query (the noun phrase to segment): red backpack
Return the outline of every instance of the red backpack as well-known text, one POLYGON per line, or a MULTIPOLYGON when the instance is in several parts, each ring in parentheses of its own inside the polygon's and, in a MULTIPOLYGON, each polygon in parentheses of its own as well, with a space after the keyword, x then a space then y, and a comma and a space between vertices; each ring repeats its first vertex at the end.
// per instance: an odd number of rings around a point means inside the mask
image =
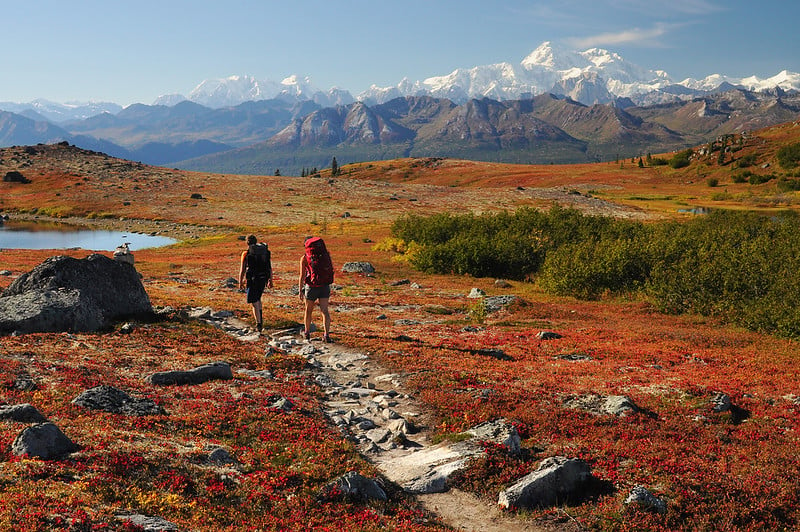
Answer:
POLYGON ((313 237, 305 241, 305 253, 308 265, 308 273, 305 281, 309 286, 316 287, 332 284, 334 280, 334 271, 331 258, 323 240, 319 237, 313 237))

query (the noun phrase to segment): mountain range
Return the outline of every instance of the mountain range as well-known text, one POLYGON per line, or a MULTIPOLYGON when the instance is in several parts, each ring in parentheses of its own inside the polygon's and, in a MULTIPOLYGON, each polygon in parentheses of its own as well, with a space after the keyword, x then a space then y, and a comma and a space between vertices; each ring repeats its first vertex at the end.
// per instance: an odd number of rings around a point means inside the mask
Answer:
POLYGON ((45 143, 65 140, 85 148, 147 163, 208 171, 299 174, 302 169, 327 166, 334 154, 341 163, 407 156, 443 156, 526 163, 581 162, 676 149, 707 141, 709 137, 796 119, 800 110, 800 74, 785 72, 764 80, 753 77, 736 79, 716 74, 700 80, 673 81, 665 72, 643 69, 608 51, 595 48, 578 52, 545 42, 516 65, 504 63, 457 70, 449 74, 414 82, 403 80, 394 87, 372 87, 355 98, 346 90, 334 88, 324 92, 314 88, 309 78, 292 76, 279 83, 261 81, 246 75, 201 82, 187 97, 166 94, 152 105, 134 104, 124 108, 114 103, 57 104, 38 99, 28 104, 0 103, 0 145, 45 143))

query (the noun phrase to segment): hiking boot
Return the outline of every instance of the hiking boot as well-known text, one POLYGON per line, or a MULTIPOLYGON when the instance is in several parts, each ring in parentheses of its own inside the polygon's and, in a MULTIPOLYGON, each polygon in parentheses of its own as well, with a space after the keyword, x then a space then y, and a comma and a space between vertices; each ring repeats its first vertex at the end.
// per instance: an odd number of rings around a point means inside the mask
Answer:
POLYGON ((310 332, 306 332, 308 331, 304 332, 304 339, 307 341, 309 341, 311 337, 310 332))
POLYGON ((262 331, 262 324, 263 323, 259 322, 256 324, 256 328, 259 333, 262 331))
POLYGON ((323 339, 324 343, 332 343, 332 339, 331 339, 330 335, 326 334, 324 336, 323 334, 323 339))

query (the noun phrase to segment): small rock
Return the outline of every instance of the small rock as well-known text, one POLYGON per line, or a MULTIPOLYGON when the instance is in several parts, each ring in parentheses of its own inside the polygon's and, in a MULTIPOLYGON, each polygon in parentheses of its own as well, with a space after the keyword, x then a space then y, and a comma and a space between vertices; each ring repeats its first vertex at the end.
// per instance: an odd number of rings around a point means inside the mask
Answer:
POLYGON ((28 403, 21 403, 23 404, 9 405, 0 407, 0 420, 7 420, 30 423, 42 423, 48 421, 35 407, 28 403))
POLYGON ((372 264, 368 262, 347 262, 342 266, 342 271, 348 273, 358 273, 371 274, 375 272, 375 270, 372 264))
POLYGON ((540 331, 540 332, 536 334, 536 338, 537 338, 541 340, 545 340, 558 339, 563 337, 559 334, 552 331, 540 331))
POLYGON ((667 513, 667 505, 665 501, 655 496, 646 488, 642 486, 635 486, 623 503, 626 505, 633 504, 637 504, 650 511, 654 511, 661 514, 667 513))
POLYGON ((119 514, 115 517, 124 523, 129 523, 135 526, 137 530, 142 530, 142 532, 177 532, 180 530, 178 526, 171 522, 159 517, 155 517, 138 514, 119 514))
POLYGON ((724 412, 730 411, 732 406, 732 402, 730 397, 724 393, 718 393, 712 397, 711 402, 713 412, 719 413, 724 412))
POLYGON ((467 296, 467 298, 476 299, 486 296, 486 292, 479 288, 475 287, 473 287, 470 292, 467 296))
POLYGON ((333 498, 347 498, 366 501, 373 500, 386 501, 388 498, 385 492, 376 481, 366 478, 354 471, 349 471, 346 474, 325 486, 320 492, 319 497, 324 500, 329 500, 333 498))

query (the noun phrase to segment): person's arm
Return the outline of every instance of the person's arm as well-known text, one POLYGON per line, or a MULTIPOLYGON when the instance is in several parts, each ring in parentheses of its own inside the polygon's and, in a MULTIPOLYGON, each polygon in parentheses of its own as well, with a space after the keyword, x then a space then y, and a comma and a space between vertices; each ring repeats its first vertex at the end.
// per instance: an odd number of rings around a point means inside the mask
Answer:
POLYGON ((307 272, 307 260, 304 254, 301 259, 300 268, 300 276, 298 282, 299 296, 302 301, 304 298, 303 289, 307 272))
POLYGON ((246 267, 246 261, 247 251, 242 252, 239 276, 239 288, 244 290, 244 283, 246 267))
POLYGON ((271 258, 268 254, 268 270, 267 287, 271 289, 273 288, 273 271, 271 263, 271 258))

